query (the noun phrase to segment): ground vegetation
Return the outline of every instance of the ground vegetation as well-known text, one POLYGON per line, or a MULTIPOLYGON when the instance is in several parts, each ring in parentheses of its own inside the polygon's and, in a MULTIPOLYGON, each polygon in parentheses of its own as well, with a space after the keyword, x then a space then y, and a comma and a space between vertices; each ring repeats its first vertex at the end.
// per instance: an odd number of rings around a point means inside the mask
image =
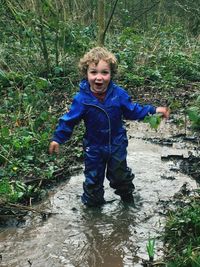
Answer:
MULTIPOLYGON (((45 197, 47 188, 61 180, 66 179, 75 168, 71 167, 79 165, 82 161, 82 151, 81 142, 84 129, 82 125, 77 129, 68 145, 62 148, 60 157, 48 156, 48 145, 59 116, 68 109, 73 96, 77 90, 80 79, 77 67, 78 60, 88 49, 98 44, 104 45, 115 54, 119 62, 119 69, 116 80, 130 92, 133 98, 143 103, 150 102, 155 105, 159 103, 170 107, 172 114, 179 114, 174 121, 180 127, 190 128, 196 137, 197 149, 199 151, 200 107, 200 37, 199 33, 200 25, 200 8, 196 1, 137 1, 101 1, 91 0, 77 1, 65 0, 25 1, 1 0, 0 47, 0 190, 1 213, 5 212, 5 204, 22 203, 28 205, 45 197)), ((200 266, 199 239, 200 239, 198 202, 195 198, 191 205, 182 210, 170 215, 166 228, 166 239, 170 245, 169 254, 170 262, 167 266, 200 266)), ((196 174, 195 178, 199 180, 199 157, 192 168, 196 174)), ((149 121, 152 127, 157 128, 161 119, 153 117, 149 121)), ((13 212, 6 209, 6 213, 13 212)))

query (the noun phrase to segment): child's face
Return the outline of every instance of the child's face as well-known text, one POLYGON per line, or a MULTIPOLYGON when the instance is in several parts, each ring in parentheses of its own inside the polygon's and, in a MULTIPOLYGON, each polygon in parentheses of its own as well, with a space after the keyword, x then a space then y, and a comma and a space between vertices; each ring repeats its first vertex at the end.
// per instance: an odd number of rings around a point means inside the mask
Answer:
POLYGON ((110 66, 106 61, 102 60, 101 59, 97 65, 94 63, 89 64, 87 72, 87 77, 92 91, 96 93, 102 93, 106 91, 109 83, 111 79, 111 71, 110 66))

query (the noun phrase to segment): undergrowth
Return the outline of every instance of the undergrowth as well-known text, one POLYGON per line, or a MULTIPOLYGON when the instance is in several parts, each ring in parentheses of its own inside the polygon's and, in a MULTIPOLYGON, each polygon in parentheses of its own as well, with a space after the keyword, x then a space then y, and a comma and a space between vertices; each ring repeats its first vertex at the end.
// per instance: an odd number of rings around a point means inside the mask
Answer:
POLYGON ((192 201, 190 205, 188 205, 183 208, 178 208, 175 212, 171 212, 168 218, 166 225, 165 240, 167 248, 166 258, 168 263, 167 262, 167 267, 194 267, 200 266, 200 246, 199 248, 200 240, 200 206, 199 197, 198 197, 192 201))
MULTIPOLYGON (((82 158, 81 142, 83 133, 83 127, 77 129, 68 145, 63 147, 63 154, 60 158, 50 157, 48 153, 48 145, 60 115, 65 112, 78 88, 79 76, 77 69, 78 60, 90 47, 94 46, 93 33, 94 29, 89 27, 85 28, 79 25, 69 30, 71 38, 64 50, 60 50, 61 56, 59 61, 53 46, 55 45, 54 40, 50 38, 51 34, 51 28, 45 28, 46 38, 50 60, 49 73, 45 68, 44 60, 39 53, 40 41, 36 32, 32 31, 26 33, 19 31, 13 36, 7 30, 2 37, 2 43, 0 49, 1 58, 0 63, 0 89, 1 93, 0 106, 0 198, 6 201, 23 201, 26 197, 38 196, 41 188, 41 183, 34 185, 30 181, 54 180, 56 172, 65 177, 69 166, 82 158)), ((200 79, 200 57, 197 51, 199 45, 196 39, 190 36, 179 26, 170 26, 163 28, 153 28, 148 32, 144 32, 128 27, 123 30, 121 34, 107 36, 107 47, 114 52, 119 62, 119 73, 116 80, 127 89, 147 86, 162 92, 167 91, 169 98, 176 92, 176 88, 195 82, 197 87, 200 79)), ((195 128, 199 128, 199 99, 188 107, 189 116, 195 128)), ((157 128, 160 120, 159 116, 149 121, 153 128, 157 128)), ((174 107, 174 112, 180 108, 181 103, 178 98, 174 107)))
MULTIPOLYGON (((38 77, 31 74, 25 75, 13 72, 7 73, 1 71, 0 82, 2 97, 0 101, 0 164, 0 194, 1 200, 14 202, 21 201, 30 197, 37 198, 43 196, 43 190, 37 185, 31 183, 35 181, 50 180, 54 179, 54 174, 65 167, 66 173, 70 165, 82 156, 82 151, 79 147, 79 143, 81 139, 81 132, 77 134, 69 143, 69 145, 66 149, 66 157, 64 154, 62 158, 57 158, 48 154, 48 145, 57 122, 59 114, 63 113, 66 108, 66 104, 71 102, 71 95, 66 95, 63 89, 65 85, 59 85, 58 81, 38 77), (62 89, 62 96, 53 88, 62 89), (72 150, 72 144, 78 148, 72 150), (69 152, 73 157, 67 158, 69 152)), ((67 87, 72 87, 68 83, 67 87)))

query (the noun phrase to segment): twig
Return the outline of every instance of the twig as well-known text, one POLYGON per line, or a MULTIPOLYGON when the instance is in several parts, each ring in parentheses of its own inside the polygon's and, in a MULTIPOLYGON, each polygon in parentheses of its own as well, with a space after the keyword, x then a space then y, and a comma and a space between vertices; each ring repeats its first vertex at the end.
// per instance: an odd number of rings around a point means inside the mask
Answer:
POLYGON ((26 210, 38 213, 40 214, 42 212, 37 210, 37 209, 27 206, 16 204, 10 203, 6 204, 11 207, 17 208, 23 210, 23 209, 26 210))

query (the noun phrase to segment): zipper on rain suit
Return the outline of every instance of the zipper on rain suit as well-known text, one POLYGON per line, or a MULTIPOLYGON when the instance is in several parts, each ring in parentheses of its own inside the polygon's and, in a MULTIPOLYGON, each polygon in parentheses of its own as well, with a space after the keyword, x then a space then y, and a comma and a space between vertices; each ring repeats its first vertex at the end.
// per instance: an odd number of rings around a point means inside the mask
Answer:
POLYGON ((156 113, 156 108, 150 105, 141 106, 137 103, 133 103, 130 97, 126 91, 111 81, 107 90, 106 96, 103 102, 101 102, 91 93, 89 84, 87 80, 83 80, 80 84, 80 91, 75 95, 69 112, 65 114, 60 118, 59 123, 54 133, 52 140, 61 144, 67 141, 71 136, 74 126, 84 119, 85 128, 86 128, 83 142, 85 161, 85 181, 83 185, 84 192, 82 198, 83 203, 90 205, 96 205, 104 203, 104 189, 103 185, 105 174, 110 183, 110 186, 116 190, 115 193, 122 196, 133 191, 134 187, 132 183, 134 176, 128 167, 126 162, 128 141, 127 139, 126 130, 124 126, 123 119, 130 120, 142 120, 145 116, 156 113))

